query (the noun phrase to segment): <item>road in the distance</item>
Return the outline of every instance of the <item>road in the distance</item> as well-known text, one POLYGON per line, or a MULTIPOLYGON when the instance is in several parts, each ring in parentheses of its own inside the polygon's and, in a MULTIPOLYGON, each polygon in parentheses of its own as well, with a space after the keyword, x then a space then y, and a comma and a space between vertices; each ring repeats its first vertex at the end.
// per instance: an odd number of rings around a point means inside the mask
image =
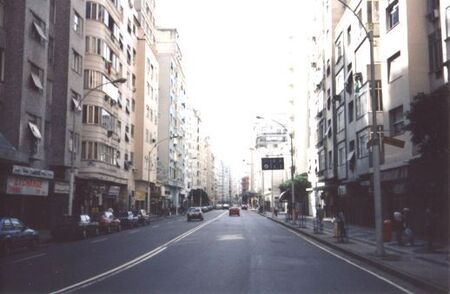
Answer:
POLYGON ((131 268, 83 288, 78 288, 76 292, 103 293, 109 292, 126 293, 298 293, 402 293, 401 289, 397 288, 358 268, 319 249, 280 226, 252 212, 243 212, 241 217, 222 216, 201 229, 166 247, 159 253, 131 268))

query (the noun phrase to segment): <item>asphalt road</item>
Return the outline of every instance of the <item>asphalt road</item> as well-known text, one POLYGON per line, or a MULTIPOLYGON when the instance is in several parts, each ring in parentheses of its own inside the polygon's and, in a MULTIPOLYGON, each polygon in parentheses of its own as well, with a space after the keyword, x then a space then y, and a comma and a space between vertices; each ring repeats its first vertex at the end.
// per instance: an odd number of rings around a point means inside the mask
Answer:
POLYGON ((224 210, 206 212, 204 221, 187 222, 185 217, 166 219, 148 226, 122 232, 74 242, 48 244, 35 250, 16 253, 0 261, 0 289, 1 293, 23 292, 44 293, 70 291, 88 293, 288 293, 404 293, 401 289, 319 248, 277 224, 251 211, 243 211, 240 217, 229 217, 224 210))

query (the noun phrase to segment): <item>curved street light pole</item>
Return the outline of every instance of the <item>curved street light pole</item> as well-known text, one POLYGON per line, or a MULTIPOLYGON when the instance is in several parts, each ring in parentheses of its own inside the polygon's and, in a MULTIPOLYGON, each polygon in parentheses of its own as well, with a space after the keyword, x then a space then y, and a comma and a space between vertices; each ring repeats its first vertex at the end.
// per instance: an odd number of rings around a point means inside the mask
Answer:
POLYGON ((72 133, 71 160, 70 172, 69 183, 69 190, 68 211, 68 215, 72 216, 73 209, 74 189, 75 173, 74 169, 75 155, 76 157, 75 148, 75 141, 76 121, 75 123, 76 112, 82 112, 82 104, 85 99, 93 92, 97 90, 105 85, 110 84, 124 83, 128 80, 124 78, 120 78, 115 80, 106 82, 88 90, 88 91, 82 98, 75 107, 74 112, 72 116, 72 133))
MULTIPOLYGON (((291 199, 292 203, 291 206, 292 221, 294 221, 294 208, 295 200, 294 179, 295 169, 294 162, 294 158, 293 160, 294 155, 293 136, 293 132, 291 132, 290 134, 289 132, 290 141, 290 149, 291 165, 290 169, 291 181, 291 199)), ((288 132, 288 131, 287 127, 283 124, 277 121, 278 120, 270 119, 274 122, 281 126, 285 132, 288 132)), ((265 119, 264 117, 260 116, 256 116, 257 119, 265 119)))
POLYGON ((179 136, 178 135, 174 135, 160 140, 155 143, 155 144, 150 150, 148 154, 148 178, 147 197, 147 211, 150 217, 151 209, 151 186, 150 181, 151 167, 151 155, 154 149, 161 143, 165 141, 177 138, 179 138, 179 136))
POLYGON ((372 141, 373 153, 373 186, 374 196, 375 224, 376 244, 377 246, 376 253, 381 256, 385 255, 382 232, 382 199, 381 194, 380 171, 380 142, 377 125, 377 118, 376 111, 377 103, 375 95, 375 78, 374 55, 374 42, 373 27, 369 32, 362 21, 354 10, 346 3, 342 0, 336 0, 339 2, 352 12, 352 13, 358 20, 360 25, 364 30, 369 43, 370 51, 370 83, 371 89, 370 89, 372 113, 372 131, 373 137, 372 141))

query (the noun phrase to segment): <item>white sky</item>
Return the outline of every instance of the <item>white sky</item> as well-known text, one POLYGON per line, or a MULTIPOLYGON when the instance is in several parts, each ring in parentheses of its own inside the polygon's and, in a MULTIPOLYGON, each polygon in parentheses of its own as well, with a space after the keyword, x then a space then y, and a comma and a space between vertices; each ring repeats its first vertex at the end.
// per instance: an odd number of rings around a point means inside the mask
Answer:
POLYGON ((211 138, 215 155, 231 165, 240 162, 247 156, 248 148, 252 145, 249 140, 256 114, 269 116, 273 113, 288 112, 287 106, 289 81, 287 75, 292 59, 301 59, 305 54, 302 50, 301 41, 305 38, 309 23, 304 21, 310 14, 307 7, 309 0, 157 0, 156 5, 157 26, 176 28, 180 35, 180 46, 182 53, 188 95, 200 112, 206 129, 211 138), (297 42, 289 41, 289 36, 294 36, 297 42))

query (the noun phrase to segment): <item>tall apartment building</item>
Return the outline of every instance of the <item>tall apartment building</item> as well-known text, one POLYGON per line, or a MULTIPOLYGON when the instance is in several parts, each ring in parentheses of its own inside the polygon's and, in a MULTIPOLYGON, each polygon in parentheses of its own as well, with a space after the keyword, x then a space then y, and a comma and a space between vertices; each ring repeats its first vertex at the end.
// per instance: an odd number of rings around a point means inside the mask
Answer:
POLYGON ((131 206, 135 189, 134 184, 135 161, 134 154, 136 131, 136 103, 137 37, 139 25, 132 1, 108 1, 92 0, 85 3, 86 16, 85 31, 84 92, 81 123, 82 135, 80 165, 76 180, 75 208, 93 213, 105 208, 123 209, 131 206), (111 82, 124 77, 127 81, 122 84, 111 82))
POLYGON ((161 194, 161 190, 156 180, 157 168, 158 125, 159 77, 159 65, 156 56, 156 31, 154 15, 155 3, 149 0, 135 0, 135 7, 140 25, 137 41, 136 80, 136 127, 134 165, 136 169, 134 174, 136 183, 134 197, 134 207, 142 209, 150 209, 153 214, 158 214, 162 207, 161 194))
POLYGON ((317 155, 317 165, 315 155, 310 158, 310 172, 317 175, 317 182, 313 184, 316 202, 324 205, 327 213, 331 216, 338 209, 344 209, 347 219, 351 222, 368 225, 373 223, 373 193, 371 189, 373 170, 371 141, 372 111, 370 92, 370 69, 369 44, 363 26, 374 31, 375 91, 377 127, 382 137, 390 137, 404 142, 404 146, 386 144, 387 140, 381 145, 381 178, 383 217, 390 217, 393 211, 411 204, 406 188, 409 160, 418 156, 418 149, 411 141, 411 134, 404 128, 407 123, 406 115, 415 96, 419 93, 428 93, 448 83, 448 74, 443 67, 442 53, 445 49, 441 27, 446 22, 437 18, 446 18, 437 5, 440 1, 416 1, 397 0, 393 1, 350 1, 346 2, 362 21, 362 26, 353 13, 336 1, 323 1, 317 6, 319 15, 317 29, 312 39, 316 47, 324 49, 311 55, 310 88, 311 129, 317 128, 317 133, 311 137, 310 143, 315 144, 317 155))
POLYGON ((182 60, 182 54, 178 44, 178 33, 176 29, 169 29, 159 28, 157 34, 157 58, 160 66, 159 83, 159 104, 158 127, 158 133, 160 140, 167 138, 167 140, 158 145, 158 172, 157 179, 161 183, 162 195, 167 201, 167 206, 179 207, 186 196, 183 191, 184 187, 185 153, 183 139, 185 135, 186 98, 186 88, 182 60), (169 139, 175 136, 178 137, 175 139, 169 139))
POLYGON ((72 117, 77 113, 82 94, 84 42, 84 24, 85 6, 82 0, 48 1, 0 1, 0 157, 0 213, 18 216, 28 224, 36 226, 49 226, 58 217, 68 212, 68 181, 72 155, 78 151, 79 131, 73 132, 72 117))

